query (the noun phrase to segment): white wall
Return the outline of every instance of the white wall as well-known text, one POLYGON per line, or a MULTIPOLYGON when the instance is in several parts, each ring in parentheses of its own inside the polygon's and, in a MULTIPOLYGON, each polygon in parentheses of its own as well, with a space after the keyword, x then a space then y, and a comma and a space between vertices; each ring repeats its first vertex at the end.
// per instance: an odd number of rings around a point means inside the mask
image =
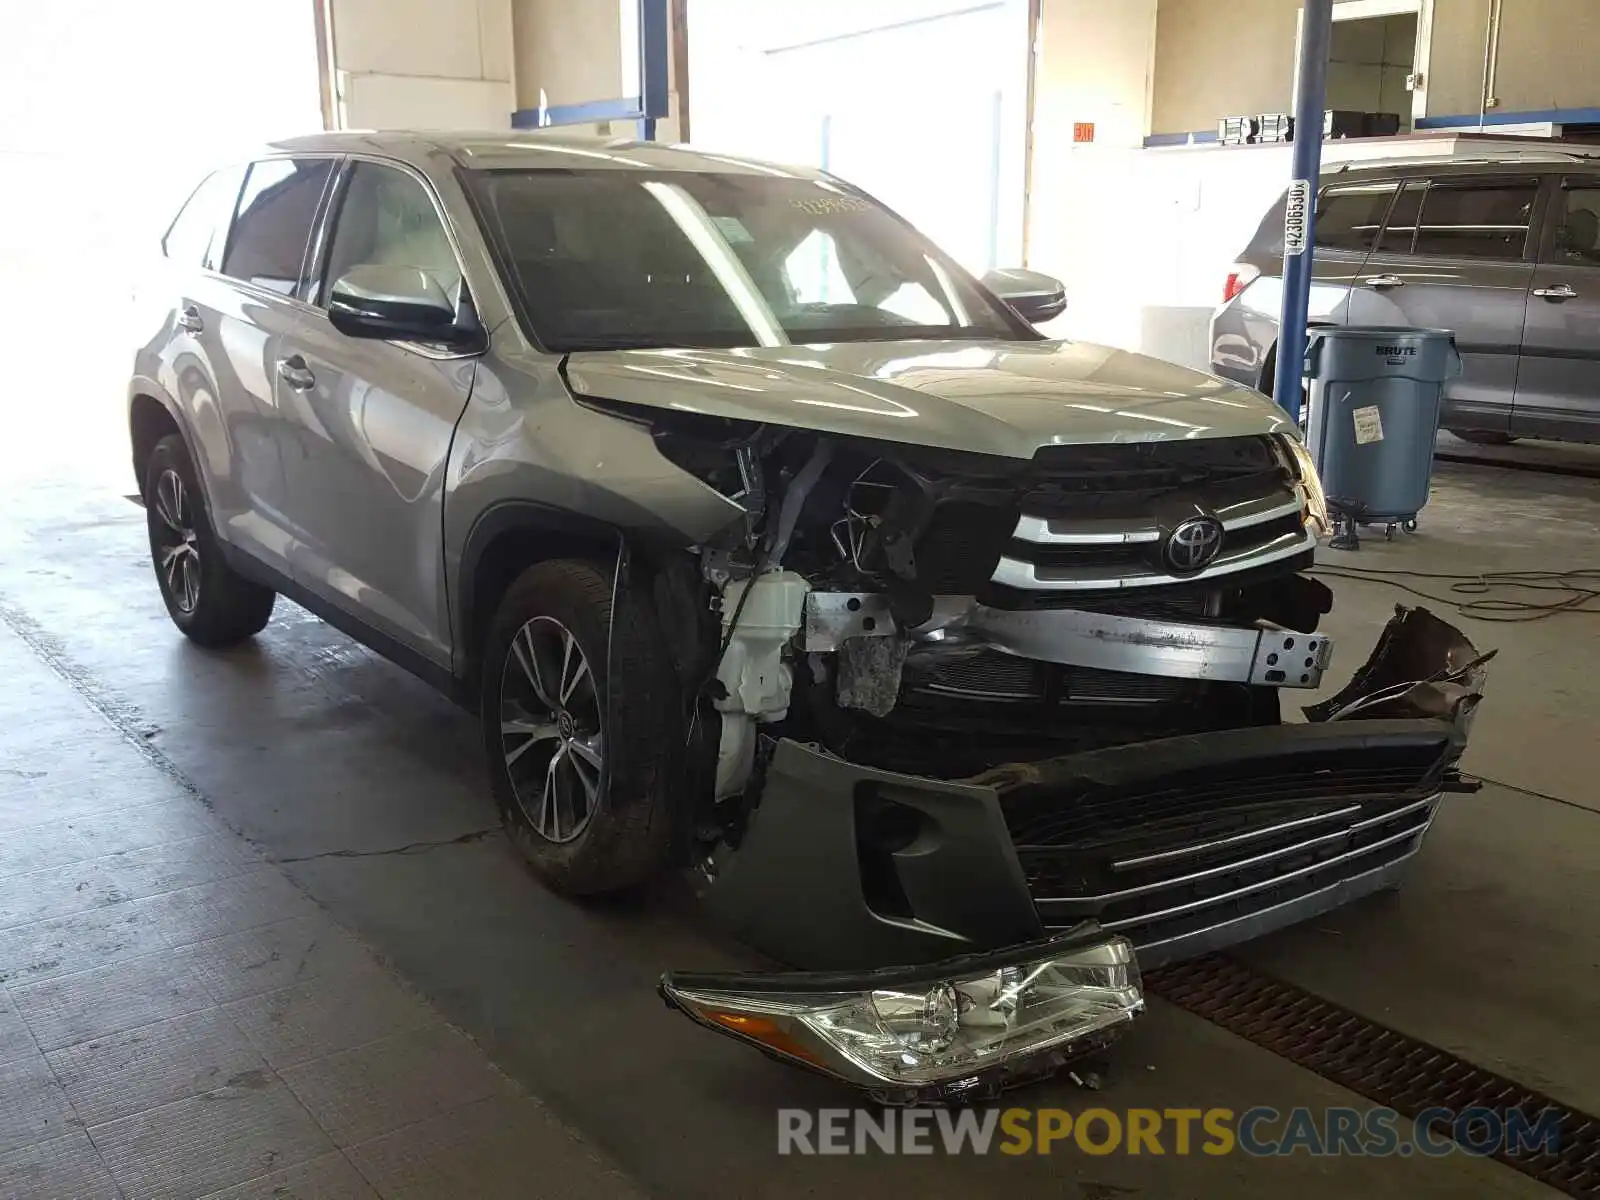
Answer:
POLYGON ((131 292, 172 216, 208 166, 273 138, 322 128, 312 5, 296 0, 0 0, 0 296, 0 324, 27 343, 32 361, 51 366, 0 391, 0 416, 14 445, 27 445, 27 454, 12 454, 7 470, 72 471, 128 489, 124 393, 136 339, 144 333, 129 324, 131 292))
POLYGON ((1019 264, 1026 113, 1026 0, 872 0, 814 0, 804 7, 779 0, 692 0, 689 17, 692 130, 696 147, 826 168, 894 207, 970 269, 1019 264))
POLYGON ((342 128, 507 129, 515 103, 514 46, 511 0, 327 0, 338 122, 342 128))
POLYGON ((543 103, 556 106, 619 98, 637 92, 638 80, 624 78, 621 48, 623 17, 619 0, 512 0, 517 76, 517 108, 536 109, 543 103))
POLYGON ((1227 269, 1252 236, 1267 208, 1281 192, 1289 175, 1289 149, 1285 146, 1103 150, 1082 183, 1090 198, 1078 204, 1073 215, 1087 226, 1070 245, 1076 252, 1061 264, 1036 255, 1034 266, 1062 276, 1068 282, 1069 308, 1060 325, 1066 334, 1150 354, 1189 366, 1204 367, 1209 360, 1208 321, 1219 300, 1227 269))
MULTIPOLYGON (((640 87, 638 0, 512 0, 517 109, 534 110, 637 97, 640 87)), ((668 114, 656 121, 656 140, 670 143, 680 140, 679 101, 676 57, 668 48, 668 114)), ((633 137, 636 130, 634 121, 599 121, 574 127, 604 136, 633 137)), ((676 35, 669 5, 669 40, 676 35)))
POLYGON ((1126 193, 1129 149, 1141 146, 1148 129, 1154 66, 1157 0, 1127 0, 1110 6, 1094 0, 1042 0, 1038 37, 1027 265, 1059 276, 1067 285, 1070 309, 1049 331, 1123 345, 1138 344, 1138 307, 1133 298, 1149 286, 1147 271, 1162 269, 1160 262, 1145 263, 1138 229, 1143 199, 1126 193), (1075 143, 1076 125, 1093 123, 1093 142, 1075 143))

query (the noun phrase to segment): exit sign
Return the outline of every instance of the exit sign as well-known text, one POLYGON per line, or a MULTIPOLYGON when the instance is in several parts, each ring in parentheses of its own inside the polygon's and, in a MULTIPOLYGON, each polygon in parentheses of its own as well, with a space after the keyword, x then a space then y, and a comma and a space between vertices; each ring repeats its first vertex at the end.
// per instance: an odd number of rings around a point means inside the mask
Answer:
POLYGON ((1095 124, 1091 122, 1075 122, 1073 129, 1073 143, 1092 143, 1095 139, 1095 124))

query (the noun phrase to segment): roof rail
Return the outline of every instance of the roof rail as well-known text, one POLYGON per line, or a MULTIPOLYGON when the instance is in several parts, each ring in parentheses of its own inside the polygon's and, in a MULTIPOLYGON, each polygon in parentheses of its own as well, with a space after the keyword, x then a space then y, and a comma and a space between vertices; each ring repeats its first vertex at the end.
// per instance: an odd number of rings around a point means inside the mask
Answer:
POLYGON ((1596 144, 1592 154, 1576 150, 1567 151, 1538 147, 1526 149, 1507 146, 1504 153, 1457 156, 1449 154, 1401 154, 1349 160, 1329 169, 1329 173, 1341 173, 1345 171, 1411 165, 1478 165, 1513 162, 1585 163, 1600 159, 1600 144, 1596 144))

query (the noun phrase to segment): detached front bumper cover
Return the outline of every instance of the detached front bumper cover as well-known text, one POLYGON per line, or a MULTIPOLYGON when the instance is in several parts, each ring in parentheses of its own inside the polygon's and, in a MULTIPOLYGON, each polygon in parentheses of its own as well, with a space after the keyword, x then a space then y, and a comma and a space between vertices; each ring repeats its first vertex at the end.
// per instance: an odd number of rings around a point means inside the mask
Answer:
POLYGON ((1394 883, 1422 842, 1442 793, 1472 789, 1456 770, 1484 686, 1487 660, 1458 629, 1423 610, 1398 607, 1367 662, 1339 695, 1307 709, 1308 722, 1214 731, 1004 765, 971 780, 944 780, 884 772, 784 739, 769 762, 761 802, 739 844, 725 848, 704 898, 708 915, 728 933, 777 961, 810 970, 778 975, 667 975, 661 989, 669 1003, 703 1025, 862 1088, 890 1103, 982 1096, 1049 1073, 1105 1044, 1142 1006, 1135 952, 1147 967, 1214 950, 1311 917, 1394 883), (1018 1013, 996 1011, 995 1001, 1020 984, 1018 1013))
POLYGON ((659 986, 665 1001, 704 1026, 754 1045, 768 1054, 861 1087, 883 1104, 906 1104, 981 1099, 1018 1084, 1050 1075, 1112 1041, 1145 1006, 1132 944, 1089 923, 1055 937, 993 953, 961 956, 934 964, 855 973, 813 972, 720 975, 668 973, 659 986))

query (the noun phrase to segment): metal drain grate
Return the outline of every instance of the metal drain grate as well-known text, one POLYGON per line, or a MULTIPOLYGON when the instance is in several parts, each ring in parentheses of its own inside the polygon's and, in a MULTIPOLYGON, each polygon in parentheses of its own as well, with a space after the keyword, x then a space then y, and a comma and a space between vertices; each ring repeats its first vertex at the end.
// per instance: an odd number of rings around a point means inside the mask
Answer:
MULTIPOLYGON (((1503 1122, 1508 1109, 1517 1108, 1534 1123, 1548 1110, 1559 1114, 1559 1141, 1555 1152, 1497 1153, 1492 1156, 1516 1170, 1574 1197, 1600 1197, 1600 1118, 1570 1108, 1549 1097, 1476 1066, 1448 1052, 1378 1024, 1294 986, 1273 980, 1230 958, 1214 955, 1148 972, 1144 980, 1150 992, 1410 1119, 1435 1106, 1459 1112, 1473 1108, 1491 1109, 1503 1122)), ((1454 1136, 1450 1127, 1434 1126, 1443 1136, 1454 1136)))

